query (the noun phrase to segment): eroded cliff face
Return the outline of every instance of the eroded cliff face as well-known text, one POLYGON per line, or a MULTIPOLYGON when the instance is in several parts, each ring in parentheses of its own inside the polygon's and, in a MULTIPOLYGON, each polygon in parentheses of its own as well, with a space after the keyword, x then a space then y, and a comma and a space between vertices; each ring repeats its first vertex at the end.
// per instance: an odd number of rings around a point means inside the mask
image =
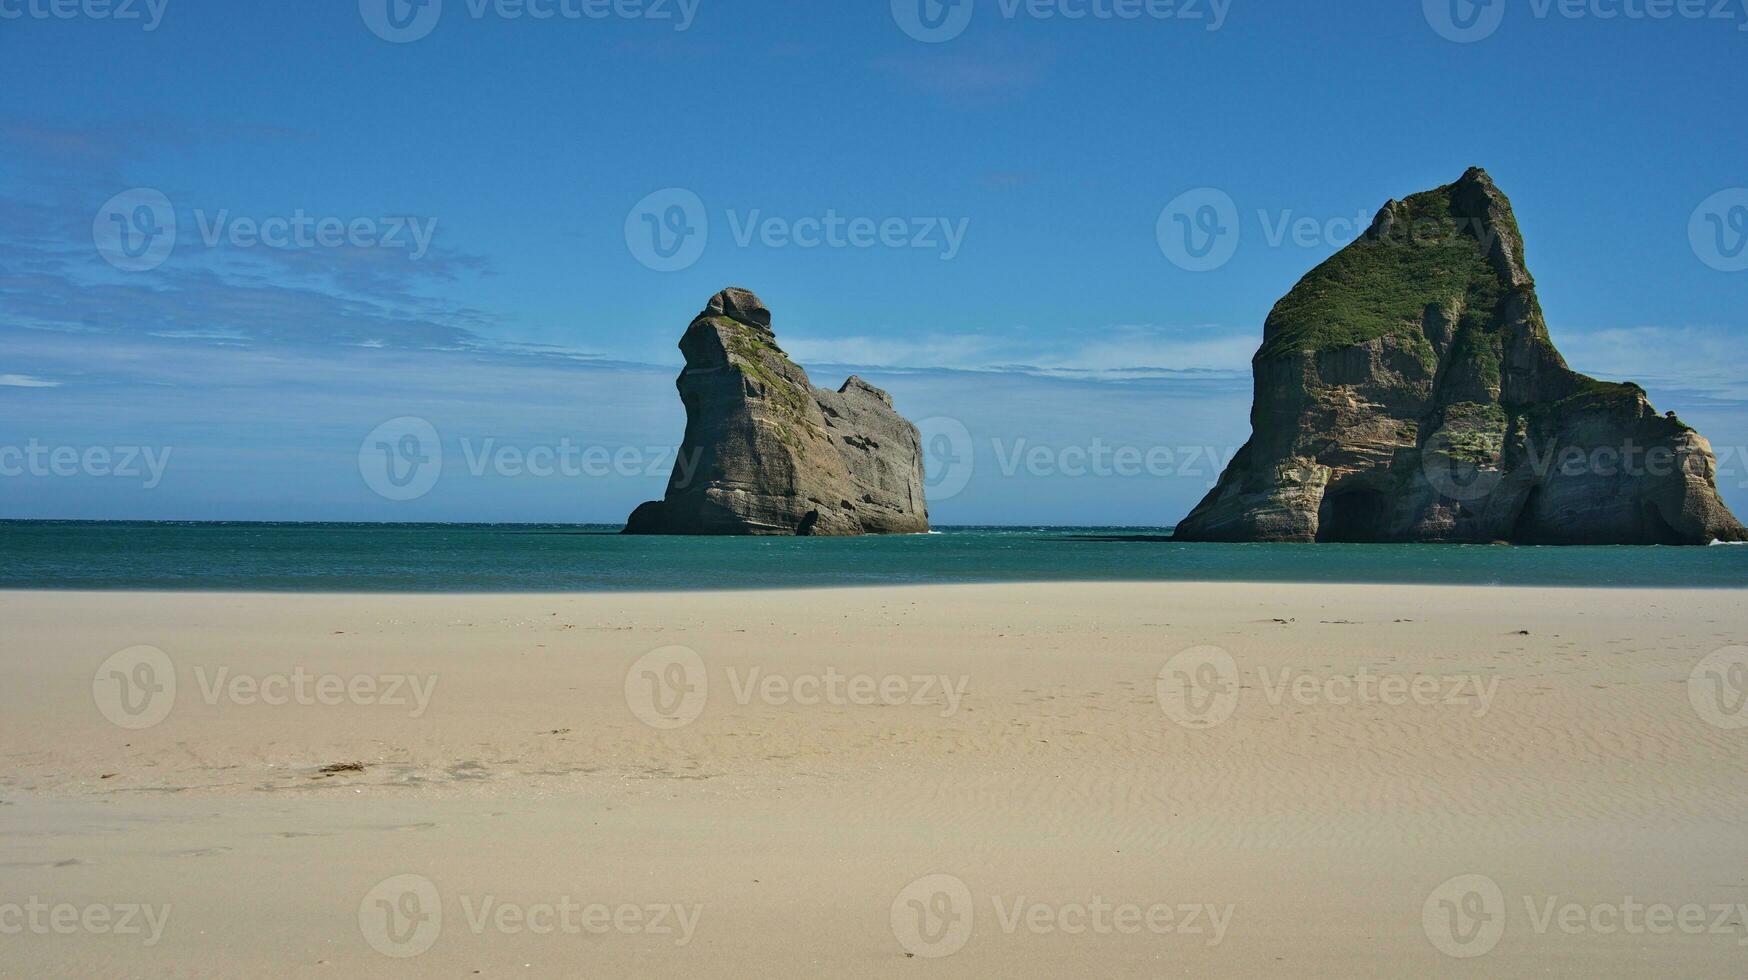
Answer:
POLYGON ((813 388, 805 372, 777 346, 768 309, 752 292, 731 287, 716 295, 692 323, 679 344, 687 363, 676 383, 687 412, 686 434, 664 499, 643 504, 631 515, 625 534, 838 535, 927 532, 922 447, 917 429, 894 410, 889 395, 853 376, 836 392, 813 388))
POLYGON ((1601 382, 1570 370, 1549 338, 1511 205, 1485 172, 1474 168, 1453 184, 1384 205, 1366 234, 1309 274, 1271 311, 1254 365, 1253 434, 1210 493, 1175 530, 1178 539, 1216 541, 1485 542, 1596 544, 1700 544, 1748 537, 1717 495, 1710 443, 1673 415, 1658 415, 1638 385, 1601 382))

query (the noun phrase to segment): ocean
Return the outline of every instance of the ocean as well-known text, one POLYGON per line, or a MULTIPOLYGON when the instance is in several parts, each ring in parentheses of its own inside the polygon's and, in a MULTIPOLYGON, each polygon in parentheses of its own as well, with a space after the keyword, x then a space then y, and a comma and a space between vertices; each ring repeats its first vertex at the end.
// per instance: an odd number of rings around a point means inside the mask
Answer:
POLYGON ((1021 527, 949 527, 928 535, 844 539, 653 537, 621 537, 617 525, 329 524, 0 521, 0 589, 33 589, 402 592, 513 592, 747 589, 941 583, 1053 581, 1212 581, 1733 588, 1748 587, 1748 547, 1533 547, 1430 545, 1191 544, 1166 541, 1170 528, 1021 527))

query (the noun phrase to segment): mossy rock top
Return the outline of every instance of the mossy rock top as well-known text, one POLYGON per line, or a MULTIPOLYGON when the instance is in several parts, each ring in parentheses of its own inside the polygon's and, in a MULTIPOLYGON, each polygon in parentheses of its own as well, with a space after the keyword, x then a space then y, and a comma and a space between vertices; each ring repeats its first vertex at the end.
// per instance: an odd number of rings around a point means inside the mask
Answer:
POLYGON ((1424 344, 1423 326, 1430 310, 1457 313, 1456 336, 1484 329, 1515 286, 1491 255, 1504 241, 1514 264, 1521 261, 1521 239, 1509 207, 1481 171, 1471 171, 1458 182, 1385 205, 1366 234, 1311 271, 1274 307, 1265 324, 1265 342, 1255 357, 1260 361, 1304 351, 1315 352, 1362 344, 1389 334, 1424 344), (1476 216, 1458 200, 1488 193, 1489 208, 1476 216))

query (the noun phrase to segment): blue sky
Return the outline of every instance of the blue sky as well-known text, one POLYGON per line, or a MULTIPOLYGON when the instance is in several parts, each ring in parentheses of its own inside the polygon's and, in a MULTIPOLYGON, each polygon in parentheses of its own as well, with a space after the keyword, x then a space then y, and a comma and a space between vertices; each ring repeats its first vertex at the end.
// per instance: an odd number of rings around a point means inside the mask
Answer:
POLYGON ((1689 237, 1703 201, 1728 220, 1748 179, 1748 133, 1741 124, 1748 10, 1678 4, 1658 20, 1637 0, 1547 6, 1537 0, 1305 3, 975 0, 939 9, 951 38, 917 41, 916 3, 452 1, 415 10, 400 43, 380 1, 313 3, 0 1, 0 331, 0 447, 170 451, 158 480, 41 464, 0 478, 0 517, 612 521, 659 492, 684 416, 672 387, 679 333, 712 292, 731 283, 755 288, 773 308, 780 341, 826 386, 856 371, 890 390, 904 413, 969 442, 975 465, 932 506, 937 522, 1170 524, 1188 510, 1248 433, 1249 361, 1270 305, 1384 203, 1484 165, 1514 200, 1556 341, 1577 369, 1637 381, 1707 434, 1720 454, 1726 500, 1748 512, 1748 397, 1741 366, 1748 274, 1689 237), (442 450, 441 479, 414 500, 385 499, 361 474, 360 447, 381 422, 426 419, 442 450), (1229 260, 1207 272, 1176 266, 1156 236, 1162 208, 1206 187, 1230 200, 1238 225, 1229 260), (107 220, 132 221, 142 188, 160 193, 177 232, 173 251, 143 270, 100 251, 107 220), (681 201, 694 252, 671 272, 638 236, 648 201, 659 223, 681 201), (619 455, 609 472, 531 473, 514 458, 569 447, 619 455), (361 233, 274 247, 255 242, 254 226, 300 217, 361 233), (1081 473, 1075 462, 1102 446, 1154 454, 1141 473, 1081 473), (845 224, 843 245, 801 243, 833 217, 845 224), (850 223, 897 231, 850 245, 850 223), (1046 464, 1013 463, 1042 446, 1046 464))

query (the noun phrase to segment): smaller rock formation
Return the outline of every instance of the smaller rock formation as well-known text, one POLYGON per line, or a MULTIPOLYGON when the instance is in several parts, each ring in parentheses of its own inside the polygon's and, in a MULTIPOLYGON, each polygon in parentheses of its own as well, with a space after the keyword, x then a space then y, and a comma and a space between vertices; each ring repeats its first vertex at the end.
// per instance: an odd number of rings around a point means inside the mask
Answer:
POLYGON ((836 392, 816 389, 776 343, 768 308, 748 289, 730 288, 718 293, 692 322, 679 344, 687 363, 676 383, 688 416, 684 439, 664 499, 641 504, 631 515, 624 534, 796 535, 848 535, 926 532, 929 528, 924 493, 923 455, 918 429, 895 411, 888 394, 853 376, 836 392))

